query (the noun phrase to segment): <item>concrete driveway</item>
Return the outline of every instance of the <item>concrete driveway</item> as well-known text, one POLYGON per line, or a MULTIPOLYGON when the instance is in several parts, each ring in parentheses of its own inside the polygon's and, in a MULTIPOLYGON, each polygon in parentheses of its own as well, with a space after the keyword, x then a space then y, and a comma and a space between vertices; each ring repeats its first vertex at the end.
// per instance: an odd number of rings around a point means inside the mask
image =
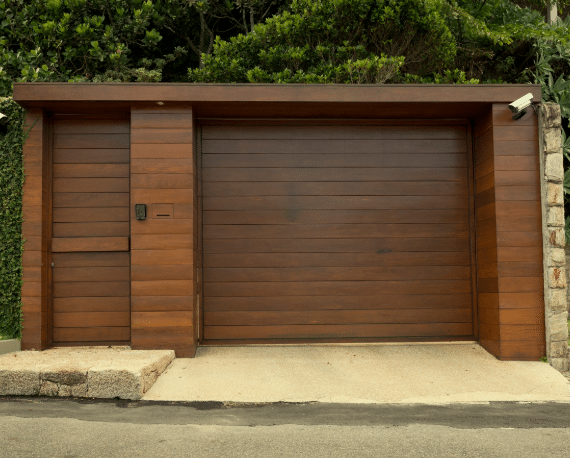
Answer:
POLYGON ((146 400, 185 401, 220 401, 246 403, 273 402, 375 403, 414 403, 431 404, 464 403, 495 401, 547 401, 570 402, 570 383, 566 377, 546 363, 499 361, 475 342, 446 343, 279 346, 199 347, 196 357, 175 359, 141 399, 146 400))

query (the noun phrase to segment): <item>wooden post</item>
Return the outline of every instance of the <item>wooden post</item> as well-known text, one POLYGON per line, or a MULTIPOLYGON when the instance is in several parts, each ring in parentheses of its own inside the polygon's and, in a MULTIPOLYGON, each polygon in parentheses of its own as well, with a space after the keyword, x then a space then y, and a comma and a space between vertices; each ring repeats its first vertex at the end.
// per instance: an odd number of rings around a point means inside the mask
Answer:
POLYGON ((195 199, 195 177, 193 113, 191 107, 173 108, 154 105, 146 108, 132 108, 131 113, 131 343, 132 349, 174 349, 177 357, 194 357, 197 345, 196 300, 196 248, 194 240, 195 199), (136 219, 135 204, 145 204, 147 209, 145 220, 136 219))

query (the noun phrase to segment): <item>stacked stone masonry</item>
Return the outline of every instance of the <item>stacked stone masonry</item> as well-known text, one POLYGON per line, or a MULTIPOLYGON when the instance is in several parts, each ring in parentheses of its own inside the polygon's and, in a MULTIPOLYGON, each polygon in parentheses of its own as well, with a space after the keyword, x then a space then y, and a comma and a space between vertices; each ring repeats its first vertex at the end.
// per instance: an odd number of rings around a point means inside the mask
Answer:
POLYGON ((563 156, 561 138, 561 116, 560 107, 553 103, 544 103, 539 106, 541 185, 542 201, 544 274, 546 345, 547 357, 551 366, 561 371, 569 371, 568 336, 567 320, 568 316, 568 307, 566 299, 567 291, 567 284, 564 223, 563 184, 564 173, 563 166, 563 156))

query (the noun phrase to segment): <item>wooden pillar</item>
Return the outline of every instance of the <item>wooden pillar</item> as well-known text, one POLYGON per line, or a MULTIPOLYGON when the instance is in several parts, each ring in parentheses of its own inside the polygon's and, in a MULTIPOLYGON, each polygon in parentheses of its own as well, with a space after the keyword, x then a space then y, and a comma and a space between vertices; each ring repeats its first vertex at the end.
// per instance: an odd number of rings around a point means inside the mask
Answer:
POLYGON ((131 345, 133 349, 174 349, 177 357, 194 357, 197 345, 196 298, 196 237, 195 233, 196 201, 195 161, 193 149, 194 125, 192 107, 174 108, 154 105, 145 108, 133 107, 131 111, 131 345), (146 220, 136 220, 135 204, 146 204, 146 220))
POLYGON ((41 109, 34 109, 27 112, 25 129, 32 128, 23 147, 23 154, 25 179, 23 189, 23 216, 22 235, 25 240, 22 260, 23 268, 22 302, 23 328, 21 346, 22 350, 44 350, 50 343, 48 337, 48 272, 47 245, 49 238, 47 220, 50 188, 49 183, 51 169, 48 154, 48 130, 44 124, 45 115, 41 109))
POLYGON ((544 355, 545 347, 541 216, 537 119, 532 109, 521 119, 514 121, 506 104, 493 104, 478 120, 474 129, 475 191, 477 221, 477 268, 478 304, 480 327, 480 343, 489 352, 502 360, 537 360, 544 355))

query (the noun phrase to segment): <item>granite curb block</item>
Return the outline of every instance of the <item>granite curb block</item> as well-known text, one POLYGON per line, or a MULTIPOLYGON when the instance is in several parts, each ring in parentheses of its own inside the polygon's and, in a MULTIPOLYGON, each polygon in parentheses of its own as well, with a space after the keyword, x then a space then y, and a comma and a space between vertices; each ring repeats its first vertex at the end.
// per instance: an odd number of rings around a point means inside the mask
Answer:
POLYGON ((159 376, 175 358, 174 350, 131 350, 127 347, 96 348, 88 347, 74 347, 72 348, 57 348, 44 351, 24 351, 0 356, 0 395, 23 395, 91 397, 96 398, 115 398, 139 400, 155 382, 159 376))

